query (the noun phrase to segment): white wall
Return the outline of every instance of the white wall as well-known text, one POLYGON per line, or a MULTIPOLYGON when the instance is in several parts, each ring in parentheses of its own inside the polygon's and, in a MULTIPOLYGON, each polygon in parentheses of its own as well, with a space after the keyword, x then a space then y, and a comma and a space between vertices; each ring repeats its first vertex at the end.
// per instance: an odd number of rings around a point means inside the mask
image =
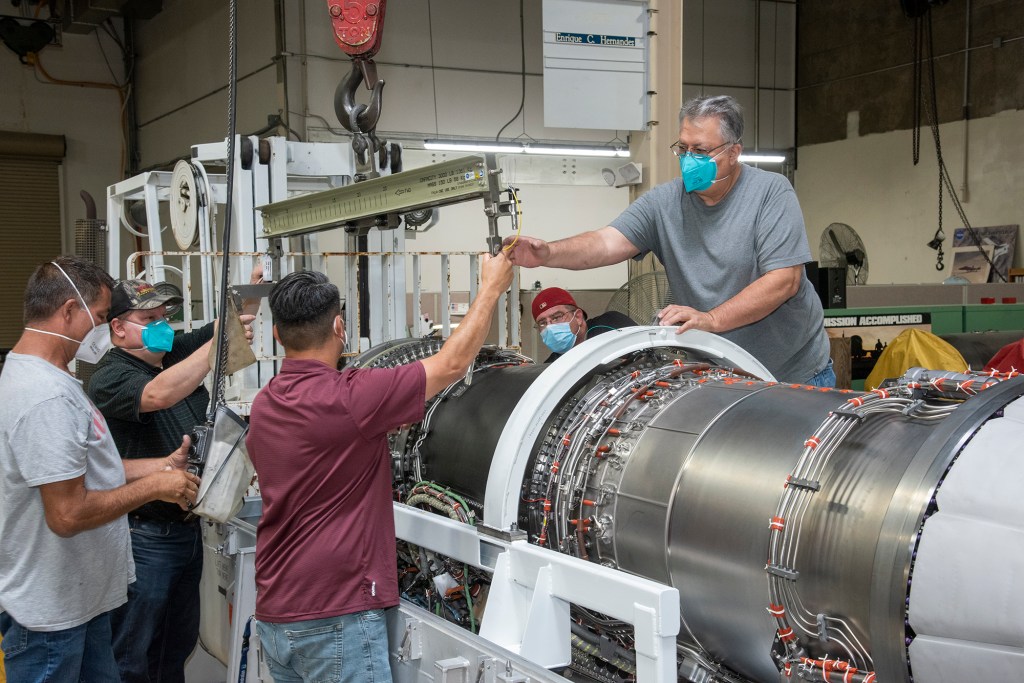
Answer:
MULTIPOLYGON (((121 149, 120 106, 117 92, 113 90, 44 83, 31 65, 21 65, 15 53, 0 47, 0 81, 2 88, 0 99, 0 130, 65 136, 67 145, 66 157, 62 165, 64 252, 70 252, 73 246, 74 220, 84 217, 84 205, 78 196, 83 189, 92 194, 102 218, 107 186, 121 178, 121 149)), ((40 62, 54 79, 111 83, 113 78, 104 60, 95 34, 86 35, 64 34, 62 46, 48 45, 39 52, 40 62)), ((105 34, 100 37, 118 81, 124 78, 120 51, 105 34)))
MULTIPOLYGON (((830 222, 849 223, 863 239, 870 259, 869 284, 937 283, 949 276, 952 259, 952 237, 955 229, 964 226, 947 194, 943 199, 945 271, 935 271, 935 252, 926 246, 938 226, 938 167, 930 129, 923 129, 919 165, 912 165, 912 136, 909 130, 849 138, 843 141, 800 147, 794 184, 804 213, 812 252, 817 256, 820 234, 830 222)), ((962 206, 972 227, 1024 224, 1024 186, 1020 165, 1024 154, 1024 111, 1005 111, 991 117, 968 122, 968 202, 962 206)), ((958 191, 963 177, 963 121, 939 126, 945 164, 958 191)), ((1014 264, 1024 264, 1024 236, 1018 236, 1014 264)))
MULTIPOLYGON (((493 138, 519 107, 522 84, 518 3, 465 0, 422 1, 389 3, 384 26, 383 47, 374 60, 386 84, 378 133, 412 148, 421 147, 423 139, 441 136, 493 138)), ((186 155, 191 144, 223 139, 226 131, 227 13, 225 5, 201 0, 165 0, 163 12, 139 26, 138 96, 143 167, 186 155)), ((251 132, 265 126, 267 114, 287 114, 292 128, 311 141, 334 141, 347 137, 336 116, 333 103, 336 86, 352 67, 349 59, 334 42, 325 4, 320 0, 285 3, 284 79, 275 67, 275 20, 272 0, 239 3, 238 64, 239 84, 238 132, 251 132)), ((628 205, 628 190, 608 188, 600 175, 601 160, 532 157, 503 159, 504 181, 522 188, 525 234, 553 239, 606 225, 628 205)), ((505 130, 503 140, 525 134, 539 140, 607 142, 615 133, 581 129, 546 128, 543 124, 540 0, 525 2, 526 88, 524 115, 505 130)), ((480 202, 442 209, 443 224, 410 245, 415 250, 484 250, 487 227, 480 202)), ((617 287, 627 277, 624 265, 582 272, 542 270, 522 275, 525 281, 577 288, 617 287)), ((411 151, 405 156, 408 169, 446 156, 411 151)), ((437 268, 424 265, 424 288, 436 290, 437 268)), ((343 239, 331 234, 319 240, 322 250, 340 249, 343 239)), ((463 267, 454 267, 452 288, 465 289, 467 278, 463 267)), ((356 101, 367 102, 367 91, 361 88, 356 101)), ((507 235, 511 223, 503 219, 501 229, 507 235)))
MULTIPOLYGON (((517 187, 522 211, 522 234, 553 240, 606 226, 629 205, 628 188, 610 188, 598 180, 600 163, 566 162, 566 168, 537 170, 534 157, 510 156, 498 158, 503 170, 503 184, 517 187), (572 177, 574 163, 583 166, 577 174, 584 177, 578 182, 572 177)), ((407 248, 410 252, 464 251, 485 252, 488 227, 482 200, 440 207, 437 225, 408 241, 407 248)), ((627 263, 583 271, 546 268, 521 270, 522 289, 530 289, 538 279, 544 287, 557 286, 569 289, 616 289, 627 280, 627 263)), ((440 292, 441 269, 437 258, 424 257, 421 263, 421 289, 426 292, 440 292)), ((434 162, 458 157, 459 153, 430 153, 411 151, 405 157, 408 168, 423 166, 434 162)), ((464 259, 453 259, 450 286, 454 291, 466 291, 470 287, 464 259)), ((320 235, 319 248, 324 251, 343 251, 345 242, 340 230, 320 235)), ((511 235, 511 220, 503 217, 498 223, 501 236, 511 235)), ((407 275, 412 276, 411 263, 407 275)))
POLYGON ((731 95, 743 106, 746 129, 743 138, 744 150, 786 150, 795 146, 796 24, 796 4, 789 2, 756 2, 752 0, 684 2, 683 67, 684 71, 683 100, 700 95, 731 95))
MULTIPOLYGON (((396 139, 420 141, 426 137, 457 136, 493 138, 518 110, 522 93, 519 2, 481 2, 477 0, 422 0, 390 3, 387 8, 382 47, 375 59, 380 75, 385 81, 383 113, 377 129, 396 139)), ((543 125, 541 0, 526 0, 524 8, 526 71, 525 125, 522 116, 504 130, 503 140, 524 134, 539 140, 576 140, 605 143, 614 136, 608 132, 579 129, 547 128, 543 125)), ((333 106, 334 86, 349 72, 349 62, 333 39, 320 0, 305 0, 306 52, 309 83, 309 114, 319 115, 339 129, 333 106)), ((322 121, 307 119, 308 126, 321 127, 322 121)), ((296 46, 289 45, 290 52, 297 52, 296 46)), ((303 59, 297 54, 288 61, 303 59)))
MULTIPOLYGON (((521 96, 520 40, 518 2, 482 3, 472 0, 437 0, 389 4, 381 49, 375 59, 380 77, 386 81, 378 132, 392 139, 421 146, 423 138, 441 136, 493 137, 517 111, 521 96)), ((143 167, 183 155, 190 144, 223 138, 226 129, 227 11, 223 4, 197 0, 165 0, 163 11, 150 21, 139 23, 138 91, 143 167)), ((315 139, 326 131, 345 134, 332 105, 336 86, 349 73, 351 62, 334 41, 324 3, 320 0, 285 3, 285 44, 281 59, 286 66, 288 102, 276 70, 275 20, 272 0, 253 0, 239 5, 238 58, 239 90, 238 131, 254 131, 266 124, 268 114, 288 114, 292 129, 315 139)), ((504 131, 503 139, 526 135, 539 140, 606 142, 615 136, 605 131, 547 128, 543 124, 540 0, 529 0, 525 6, 526 67, 526 100, 523 115, 504 131)), ((356 101, 367 102, 367 92, 361 89, 356 101)))
MULTIPOLYGON (((605 226, 627 206, 628 198, 624 190, 613 192, 605 188, 590 187, 566 188, 541 185, 518 185, 523 214, 523 235, 542 235, 547 239, 556 239, 605 226)), ((487 222, 481 201, 442 207, 438 225, 408 243, 408 249, 416 251, 482 251, 486 250, 487 222)), ((567 289, 614 289, 626 282, 628 265, 622 264, 584 271, 545 268, 521 269, 521 289, 531 289, 538 279, 543 287, 558 286, 567 289)), ((422 273, 423 289, 429 291, 438 291, 439 269, 427 266, 425 261, 422 273)), ((468 279, 463 272, 452 277, 451 287, 458 290, 468 289, 468 279)), ((508 219, 502 219, 501 235, 510 235, 508 219)))
MULTIPOLYGON (((224 140, 228 131, 227 94, 229 44, 227 3, 198 0, 166 0, 160 13, 151 21, 137 22, 137 81, 139 140, 143 169, 188 155, 191 144, 224 140)), ((249 0, 238 3, 237 61, 238 91, 236 130, 240 135, 261 129, 267 122, 267 115, 278 112, 276 74, 273 60, 275 53, 275 23, 272 0, 249 0)))
MULTIPOLYGON (((471 0, 419 0, 389 4, 382 50, 377 58, 387 82, 380 130, 413 145, 433 134, 492 136, 514 114, 520 100, 518 2, 482 3, 471 0)), ((816 253, 821 230, 831 222, 847 222, 861 234, 869 251, 872 283, 938 282, 949 274, 950 243, 947 239, 947 271, 934 271, 934 252, 924 246, 937 227, 936 170, 931 135, 924 130, 921 165, 912 167, 908 130, 800 148, 795 183, 804 210, 812 251, 816 253)), ((143 167, 186 155, 191 144, 222 139, 226 131, 227 14, 225 4, 196 0, 165 0, 163 11, 152 20, 138 23, 138 105, 143 167)), ((66 135, 69 153, 63 166, 64 222, 68 235, 82 211, 78 191, 86 188, 97 200, 103 215, 105 187, 120 179, 120 141, 118 99, 114 91, 44 84, 10 52, 0 59, 0 129, 66 135)), ((602 187, 593 166, 559 159, 529 162, 521 157, 505 162, 506 180, 524 188, 525 232, 550 239, 606 224, 627 204, 626 191, 602 187)), ((333 41, 322 0, 285 3, 287 85, 292 127, 312 139, 339 139, 327 129, 341 130, 333 111, 333 89, 349 69, 349 62, 333 41)), ((970 122, 968 217, 975 226, 1022 223, 1019 159, 1024 158, 1024 112, 1012 111, 970 122)), ((273 0, 240 2, 238 130, 251 132, 265 125, 267 115, 284 109, 284 84, 277 79, 273 0)), ((527 98, 525 132, 536 139, 603 141, 608 132, 544 128, 540 70, 540 0, 526 1, 527 98)), ((65 34, 63 47, 49 46, 40 53, 44 64, 56 78, 110 82, 95 35, 65 34)), ((601 289, 621 275, 596 272, 524 272, 524 281, 601 289)), ((702 59, 707 80, 728 77, 712 41, 705 45, 689 40, 686 62, 692 66, 702 59)), ((962 122, 941 126, 946 162, 958 186, 962 173, 962 122)), ((686 35, 691 38, 702 24, 709 31, 730 17, 699 16, 688 8, 686 35)), ((763 64, 760 75, 786 85, 788 51, 778 50, 779 72, 763 64)), ((943 212, 948 237, 961 224, 947 197, 943 212)), ((116 74, 121 78, 120 58, 110 39, 100 34, 116 74)), ((762 141, 771 142, 771 120, 763 110, 762 141)), ((468 248, 478 248, 486 229, 481 223, 468 248)), ((522 135, 524 124, 516 120, 503 136, 522 135)), ((419 243, 449 239, 441 229, 419 243)), ((789 117, 788 106, 777 109, 777 124, 789 117)), ((1024 263, 1024 244, 1017 244, 1016 265, 1024 263)), ((466 215, 476 220, 478 207, 469 205, 466 215)), ((764 15, 762 33, 775 22, 764 15)), ((462 209, 444 211, 446 221, 462 209)), ((778 23, 790 20, 782 7, 778 23)), ((749 13, 735 8, 737 21, 749 13)), ((762 53, 771 40, 763 36, 762 53)))

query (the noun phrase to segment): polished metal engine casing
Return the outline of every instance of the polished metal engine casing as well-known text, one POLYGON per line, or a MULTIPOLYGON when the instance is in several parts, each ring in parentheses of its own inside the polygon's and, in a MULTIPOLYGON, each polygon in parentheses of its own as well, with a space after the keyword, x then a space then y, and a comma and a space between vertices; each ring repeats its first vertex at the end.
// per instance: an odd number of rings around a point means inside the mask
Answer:
MULTIPOLYGON (((556 410, 536 410, 531 423, 541 425, 523 476, 517 525, 538 543, 678 588, 681 614, 679 643, 682 660, 690 652, 706 671, 720 671, 722 680, 780 681, 780 671, 789 660, 798 670, 788 675, 823 679, 822 660, 845 662, 823 680, 941 682, 961 679, 931 672, 974 671, 979 681, 1005 680, 985 673, 1010 670, 1021 661, 1024 643, 1015 642, 1012 625, 975 644, 970 633, 960 635, 970 648, 945 633, 931 642, 915 677, 914 640, 930 628, 929 620, 912 625, 910 616, 938 598, 933 586, 916 606, 913 593, 918 547, 928 537, 928 519, 942 510, 935 493, 964 456, 965 446, 990 422, 1012 435, 997 460, 1014 472, 1024 442, 1024 380, 993 381, 965 401, 972 392, 923 395, 900 400, 866 395, 880 407, 872 410, 854 410, 865 394, 762 381, 723 365, 720 358, 687 348, 684 344, 629 353, 612 362, 595 363, 578 381, 557 388, 556 410), (828 455, 813 463, 813 477, 796 477, 820 433, 828 455), (785 622, 768 611, 785 607, 785 622), (794 627, 789 641, 781 624, 794 627)), ((519 411, 547 367, 505 362, 474 373, 471 385, 460 385, 440 398, 426 422, 413 428, 396 449, 402 461, 416 460, 423 476, 462 494, 486 518, 487 475, 511 414, 519 411)), ((929 584, 948 580, 938 566, 964 558, 928 557, 929 584)), ((1004 605, 978 603, 949 605, 979 619, 1004 605)), ((981 593, 981 601, 1009 600, 1015 606, 1022 598, 981 593)), ((1024 565, 993 570, 993 583, 1024 565)), ((557 363, 582 362, 578 348, 557 363)), ((987 519, 966 527, 985 534, 987 519)), ((971 557, 971 566, 983 566, 985 558, 971 557)))

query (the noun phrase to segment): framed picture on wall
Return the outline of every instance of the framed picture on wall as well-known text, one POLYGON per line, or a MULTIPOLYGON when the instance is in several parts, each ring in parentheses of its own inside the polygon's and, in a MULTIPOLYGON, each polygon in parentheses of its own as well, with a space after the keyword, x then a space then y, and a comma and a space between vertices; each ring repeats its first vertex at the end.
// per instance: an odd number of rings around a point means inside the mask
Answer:
POLYGON ((988 282, 991 269, 991 265, 989 261, 992 257, 993 249, 992 245, 984 245, 980 248, 976 246, 962 246, 953 248, 952 274, 963 278, 973 284, 982 284, 988 282))
MULTIPOLYGON (((958 247, 971 247, 976 246, 979 239, 981 244, 990 247, 987 251, 991 257, 992 263, 988 277, 980 282, 1002 282, 1007 281, 1008 270, 1012 265, 1019 228, 1017 224, 976 228, 973 229, 974 235, 965 228, 958 228, 954 231, 952 244, 955 254, 958 247)), ((952 274, 967 277, 964 272, 957 271, 955 265, 952 274)), ((977 281, 968 277, 972 283, 977 281)))

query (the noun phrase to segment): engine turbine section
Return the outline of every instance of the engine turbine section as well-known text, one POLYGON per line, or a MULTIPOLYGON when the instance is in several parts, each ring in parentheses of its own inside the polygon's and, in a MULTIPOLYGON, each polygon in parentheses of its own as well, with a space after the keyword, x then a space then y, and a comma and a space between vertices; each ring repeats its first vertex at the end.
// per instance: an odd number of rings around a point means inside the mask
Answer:
MULTIPOLYGON (((863 393, 765 381, 766 371, 739 349, 708 350, 707 335, 687 333, 672 340, 659 331, 646 346, 634 343, 649 327, 610 332, 579 346, 549 366, 528 365, 522 357, 485 351, 469 382, 456 383, 428 406, 426 419, 392 441, 400 489, 428 480, 469 508, 484 525, 523 529, 532 543, 673 586, 680 592, 679 678, 691 682, 819 680, 847 683, 895 682, 1002 681, 1018 678, 1024 659, 1024 592, 1015 589, 1015 576, 1024 570, 1024 516, 1017 486, 1023 479, 1024 379, 915 370, 875 392, 863 393), (501 477, 516 497, 511 521, 495 494, 501 477)), ((573 670, 597 680, 629 680, 631 629, 596 612, 573 607, 573 670)), ((394 345, 388 353, 412 356, 435 342, 411 341, 394 345)))

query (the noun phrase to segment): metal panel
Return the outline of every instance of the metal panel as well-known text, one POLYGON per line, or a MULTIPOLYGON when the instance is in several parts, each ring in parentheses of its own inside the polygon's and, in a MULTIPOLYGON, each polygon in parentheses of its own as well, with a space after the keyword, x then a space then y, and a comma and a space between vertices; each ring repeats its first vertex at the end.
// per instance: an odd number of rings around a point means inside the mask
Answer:
POLYGON ((715 0, 703 3, 704 10, 703 37, 704 43, 702 76, 706 83, 743 87, 754 86, 755 58, 754 48, 755 42, 755 3, 748 0, 715 0))
POLYGON ((918 636, 909 650, 916 681, 950 680, 948 672, 960 672, 953 678, 962 679, 967 671, 980 665, 990 672, 1024 662, 1024 627, 1019 617, 1024 602, 1016 569, 1024 562, 1024 541, 1019 484, 1024 473, 1024 463, 1004 445, 1021 443, 1024 432, 1024 422, 1013 417, 1010 405, 1002 417, 988 420, 961 452, 936 495, 938 511, 927 519, 921 534, 908 609, 910 624, 918 636))
MULTIPOLYGON (((723 415, 703 433, 680 479, 673 501, 668 539, 670 569, 674 585, 680 587, 682 616, 691 632, 700 634, 700 645, 716 657, 728 658, 735 669, 757 680, 768 680, 777 670, 770 656, 775 621, 768 616, 765 583, 765 559, 768 555, 769 524, 791 471, 802 451, 804 440, 815 432, 825 411, 842 404, 845 398, 836 392, 807 391, 783 384, 751 395, 723 415), (750 435, 756 424, 756 438, 750 435)), ((880 417, 881 425, 873 424, 843 443, 845 453, 830 460, 830 473, 803 519, 802 543, 815 550, 801 554, 799 593, 807 609, 841 614, 865 630, 869 611, 865 603, 844 604, 844 598, 870 594, 871 562, 888 501, 915 451, 907 445, 919 441, 923 426, 899 424, 879 439, 878 431, 891 423, 887 417, 880 417), (845 587, 841 594, 804 576, 827 576, 845 587), (864 446, 868 433, 887 446, 884 458, 864 446), (873 486, 852 487, 853 481, 873 481, 873 486)), ((692 401, 682 400, 668 409, 682 420, 692 401)))
POLYGON ((426 611, 403 602, 397 609, 386 611, 387 616, 392 675, 396 683, 417 683, 440 680, 436 664, 461 656, 472 662, 473 676, 470 680, 491 683, 501 680, 509 681, 556 682, 565 680, 562 676, 546 669, 505 648, 475 636, 464 629, 426 611))
POLYGON ((66 138, 62 135, 53 135, 0 131, 0 156, 14 157, 19 160, 32 159, 59 162, 64 158, 66 151, 66 138))
POLYGON ((60 201, 57 161, 49 159, 7 158, 0 156, 0 290, 6 294, 0 298, 0 352, 10 349, 20 336, 23 320, 23 294, 28 278, 37 266, 60 255, 62 251, 60 201))
POLYGON ((647 67, 648 55, 646 2, 632 2, 597 0, 545 0, 543 5, 544 103, 544 122, 547 127, 642 130, 647 126, 649 105, 647 93, 647 67))
POLYGON ((669 503, 684 462, 696 440, 696 436, 663 429, 650 428, 645 432, 628 460, 618 490, 614 515, 615 523, 615 558, 620 568, 667 584, 671 583, 663 545, 651 544, 651 537, 667 537, 669 503))
POLYGON ((736 389, 746 392, 762 389, 763 384, 752 387, 730 387, 702 385, 693 389, 694 395, 686 404, 686 411, 682 414, 677 414, 670 410, 662 411, 651 423, 651 427, 665 428, 691 434, 701 434, 715 418, 719 414, 743 397, 736 394, 736 389))

